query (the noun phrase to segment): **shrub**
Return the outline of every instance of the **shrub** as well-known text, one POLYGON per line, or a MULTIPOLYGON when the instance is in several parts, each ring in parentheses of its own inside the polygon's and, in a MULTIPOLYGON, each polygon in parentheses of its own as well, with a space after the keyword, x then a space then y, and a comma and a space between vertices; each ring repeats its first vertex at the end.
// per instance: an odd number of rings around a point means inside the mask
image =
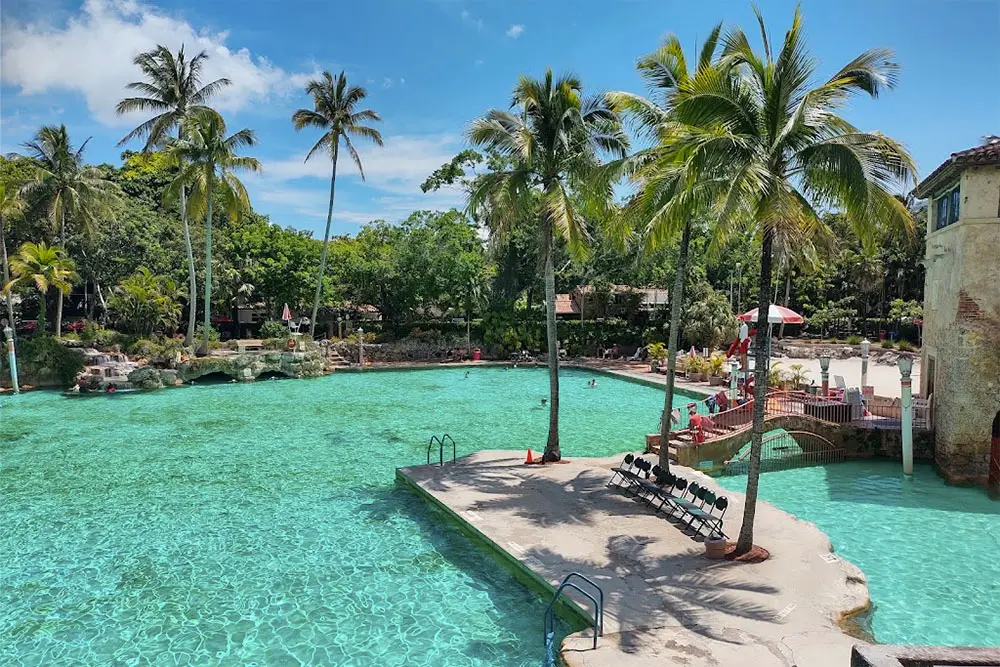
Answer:
POLYGON ((24 379, 33 378, 37 381, 48 374, 65 386, 71 386, 84 366, 84 358, 80 351, 63 346, 52 335, 38 335, 29 339, 22 339, 18 344, 19 362, 24 371, 24 379))
POLYGON ((884 349, 892 350, 895 349, 895 344, 892 342, 888 340, 883 340, 880 345, 884 349))
MULTIPOLYGON (((209 338, 210 346, 214 347, 218 343, 220 338, 219 333, 214 327, 209 327, 209 338)), ((195 344, 199 346, 204 336, 204 325, 199 323, 196 327, 195 334, 195 344)))
POLYGON ((862 342, 862 338, 857 335, 852 335, 847 337, 846 342, 850 345, 858 345, 862 342))
POLYGON ((709 361, 699 356, 694 356, 688 363, 688 372, 700 374, 709 372, 710 368, 709 361))
POLYGON ((661 362, 665 360, 667 356, 667 346, 660 342, 656 342, 647 346, 647 351, 651 359, 661 362))
POLYGON ((259 334, 262 339, 282 339, 287 337, 289 332, 288 326, 284 322, 275 320, 266 320, 261 326, 259 334))
POLYGON ((907 352, 911 352, 916 351, 917 347, 905 339, 901 339, 897 342, 897 346, 900 351, 907 352))

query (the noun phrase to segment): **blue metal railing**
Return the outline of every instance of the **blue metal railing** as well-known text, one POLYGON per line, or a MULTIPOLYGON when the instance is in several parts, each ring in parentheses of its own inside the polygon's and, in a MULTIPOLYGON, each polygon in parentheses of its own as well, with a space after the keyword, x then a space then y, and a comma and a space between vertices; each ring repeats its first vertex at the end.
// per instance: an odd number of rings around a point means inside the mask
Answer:
POLYGON ((431 461, 431 453, 433 445, 436 441, 439 445, 439 465, 443 465, 444 461, 444 452, 445 442, 451 442, 453 450, 453 463, 457 457, 457 447, 455 442, 451 436, 447 433, 440 437, 436 436, 432 436, 429 442, 427 452, 427 464, 429 465, 431 461))
POLYGON ((552 653, 555 629, 555 604, 565 589, 569 588, 576 591, 591 601, 594 607, 593 622, 593 648, 597 649, 598 636, 603 634, 604 620, 604 594, 600 586, 590 579, 577 572, 571 572, 564 579, 555 592, 545 612, 544 618, 543 637, 546 654, 546 665, 554 664, 554 657, 552 653), (584 590, 570 580, 575 578, 581 580, 597 591, 596 599, 590 592, 584 590))

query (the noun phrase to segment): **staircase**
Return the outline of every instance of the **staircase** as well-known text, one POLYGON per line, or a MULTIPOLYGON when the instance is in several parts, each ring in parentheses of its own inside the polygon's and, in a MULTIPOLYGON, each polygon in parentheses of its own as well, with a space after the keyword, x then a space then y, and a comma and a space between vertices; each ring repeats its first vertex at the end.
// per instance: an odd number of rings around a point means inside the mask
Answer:
POLYGON ((347 369, 350 365, 332 346, 327 349, 325 359, 325 368, 329 371, 335 371, 339 369, 347 369))

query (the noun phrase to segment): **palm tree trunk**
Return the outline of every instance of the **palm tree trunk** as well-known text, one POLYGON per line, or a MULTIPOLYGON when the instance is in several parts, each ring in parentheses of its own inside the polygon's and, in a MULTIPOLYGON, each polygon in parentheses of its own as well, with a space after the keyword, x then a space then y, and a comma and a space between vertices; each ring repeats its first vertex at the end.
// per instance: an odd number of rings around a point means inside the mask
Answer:
POLYGON ((310 324, 310 338, 314 338, 315 326, 323 285, 332 217, 334 203, 337 162, 339 147, 339 137, 336 137, 333 148, 332 161, 332 170, 328 211, 320 262, 319 271, 310 324))
POLYGON ((769 309, 769 287, 771 282, 773 233, 767 229, 762 240, 761 266, 758 313, 763 314, 763 320, 759 314, 757 325, 754 378, 754 402, 752 436, 746 493, 744 516, 735 551, 739 555, 749 552, 753 545, 753 530, 761 464, 762 441, 765 430, 765 417, 770 339, 766 315, 769 309))
POLYGON ((187 213, 186 198, 186 187, 182 187, 180 195, 180 209, 183 233, 187 257, 189 276, 189 295, 188 299, 189 309, 188 325, 184 345, 189 347, 194 344, 197 302, 196 285, 196 273, 190 229, 187 213))
POLYGON ((546 313, 546 324, 550 393, 549 400, 549 408, 550 412, 548 437, 543 455, 543 462, 553 462, 561 460, 558 420, 559 404, 559 367, 555 296, 555 286, 552 244, 552 232, 550 223, 546 220, 544 236, 544 278, 546 313))
POLYGON ((686 267, 691 234, 691 224, 689 220, 683 229, 673 290, 670 294, 671 306, 668 341, 666 384, 664 407, 661 418, 660 437, 659 466, 665 471, 669 471, 669 436, 672 424, 671 418, 674 389, 676 363, 679 341, 679 332, 684 283, 686 274, 686 267))
MULTIPOLYGON (((61 338, 62 317, 64 297, 63 290, 58 290, 55 332, 56 338, 61 338)), ((63 205, 60 209, 60 247, 65 253, 65 208, 63 205)))
MULTIPOLYGON (((2 216, 0 216, 0 251, 2 257, 3 283, 5 287, 11 281, 9 269, 8 256, 5 241, 5 235, 2 216)), ((12 294, 11 290, 7 290, 6 295, 7 318, 11 328, 16 330, 16 326, 14 318, 13 303, 12 294)))
MULTIPOLYGON (((786 274, 785 288, 784 303, 784 308, 789 308, 790 302, 790 293, 791 271, 789 270, 786 274)), ((783 321, 779 328, 779 338, 783 338, 785 325, 783 321)))
POLYGON ((212 273, 212 190, 214 172, 213 166, 213 174, 209 176, 207 185, 206 200, 205 257, 205 285, 203 327, 203 339, 199 353, 204 356, 209 353, 210 332, 211 326, 210 320, 211 312, 212 273))
POLYGON ((107 304, 104 298, 100 283, 95 280, 95 290, 101 310, 101 315, 99 319, 102 327, 106 324, 107 316, 107 304))

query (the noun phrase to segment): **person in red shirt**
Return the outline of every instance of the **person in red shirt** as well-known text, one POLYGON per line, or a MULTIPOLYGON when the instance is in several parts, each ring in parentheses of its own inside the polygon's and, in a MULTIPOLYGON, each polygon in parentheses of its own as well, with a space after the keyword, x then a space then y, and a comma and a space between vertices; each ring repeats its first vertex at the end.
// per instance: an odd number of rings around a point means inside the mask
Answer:
POLYGON ((695 443, 702 443, 706 440, 705 429, 714 427, 714 423, 709 417, 697 413, 697 407, 695 403, 688 404, 689 420, 689 428, 692 433, 692 438, 695 443))

